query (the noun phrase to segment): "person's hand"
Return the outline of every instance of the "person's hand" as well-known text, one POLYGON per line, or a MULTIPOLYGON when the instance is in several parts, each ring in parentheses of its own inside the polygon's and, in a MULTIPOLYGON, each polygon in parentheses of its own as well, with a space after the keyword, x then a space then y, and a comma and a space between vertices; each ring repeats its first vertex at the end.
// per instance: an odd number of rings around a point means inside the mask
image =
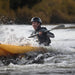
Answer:
POLYGON ((39 35, 42 35, 42 32, 39 32, 39 35))

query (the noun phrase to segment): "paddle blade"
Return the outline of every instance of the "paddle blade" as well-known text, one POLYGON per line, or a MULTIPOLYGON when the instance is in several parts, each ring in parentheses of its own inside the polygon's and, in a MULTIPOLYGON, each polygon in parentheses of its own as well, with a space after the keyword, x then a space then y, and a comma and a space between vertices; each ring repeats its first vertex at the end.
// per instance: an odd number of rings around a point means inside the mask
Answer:
POLYGON ((63 28, 66 26, 64 25, 59 25, 51 29, 52 30, 56 29, 63 28))

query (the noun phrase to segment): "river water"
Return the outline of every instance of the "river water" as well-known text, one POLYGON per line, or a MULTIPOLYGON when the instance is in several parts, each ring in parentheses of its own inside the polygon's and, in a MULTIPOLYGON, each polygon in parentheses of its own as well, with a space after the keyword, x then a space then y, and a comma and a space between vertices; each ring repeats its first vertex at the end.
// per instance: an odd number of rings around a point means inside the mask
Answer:
MULTIPOLYGON (((51 47, 44 47, 47 48, 49 52, 43 54, 44 58, 44 63, 42 64, 38 64, 36 63, 21 65, 22 61, 23 63, 24 57, 23 59, 20 63, 19 61, 20 64, 15 64, 11 63, 7 66, 2 65, 1 60, 0 63, 0 75, 75 75, 75 29, 67 28, 69 29, 57 29, 50 32, 53 32, 55 34, 55 38, 51 38, 52 42, 50 46, 51 47)), ((34 46, 39 46, 37 42, 36 43, 35 38, 28 38, 33 30, 32 26, 30 25, 1 25, 0 28, 0 42, 4 44, 22 45, 29 44, 33 45, 34 46)), ((56 26, 49 25, 45 26, 45 25, 44 26, 48 28, 46 29, 50 29, 54 27, 56 26)), ((66 27, 75 26, 75 25, 68 24, 66 25, 64 26, 66 27)), ((40 56, 41 52, 40 54, 37 55, 40 56)))

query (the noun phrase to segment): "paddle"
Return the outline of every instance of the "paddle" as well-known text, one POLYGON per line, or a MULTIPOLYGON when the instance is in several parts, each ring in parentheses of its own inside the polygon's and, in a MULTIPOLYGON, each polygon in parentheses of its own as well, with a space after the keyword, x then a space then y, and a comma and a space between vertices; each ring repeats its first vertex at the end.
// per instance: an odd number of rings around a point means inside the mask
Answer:
MULTIPOLYGON (((43 31, 46 32, 51 31, 55 29, 64 28, 66 26, 63 25, 59 25, 55 27, 50 30, 43 31)), ((39 33, 32 35, 27 38, 31 38, 38 35, 39 33)))

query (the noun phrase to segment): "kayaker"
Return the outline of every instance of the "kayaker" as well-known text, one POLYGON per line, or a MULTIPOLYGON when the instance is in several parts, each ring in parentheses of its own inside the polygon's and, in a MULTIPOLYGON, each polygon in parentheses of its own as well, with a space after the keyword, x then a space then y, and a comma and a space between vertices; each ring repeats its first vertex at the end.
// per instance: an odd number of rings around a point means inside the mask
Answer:
POLYGON ((51 42, 50 38, 54 38, 54 34, 48 31, 49 32, 44 32, 48 30, 47 29, 46 27, 41 27, 42 22, 40 18, 38 17, 33 17, 31 20, 32 25, 35 31, 30 35, 33 35, 38 33, 37 37, 38 39, 39 44, 45 44, 43 45, 48 46, 51 42))

